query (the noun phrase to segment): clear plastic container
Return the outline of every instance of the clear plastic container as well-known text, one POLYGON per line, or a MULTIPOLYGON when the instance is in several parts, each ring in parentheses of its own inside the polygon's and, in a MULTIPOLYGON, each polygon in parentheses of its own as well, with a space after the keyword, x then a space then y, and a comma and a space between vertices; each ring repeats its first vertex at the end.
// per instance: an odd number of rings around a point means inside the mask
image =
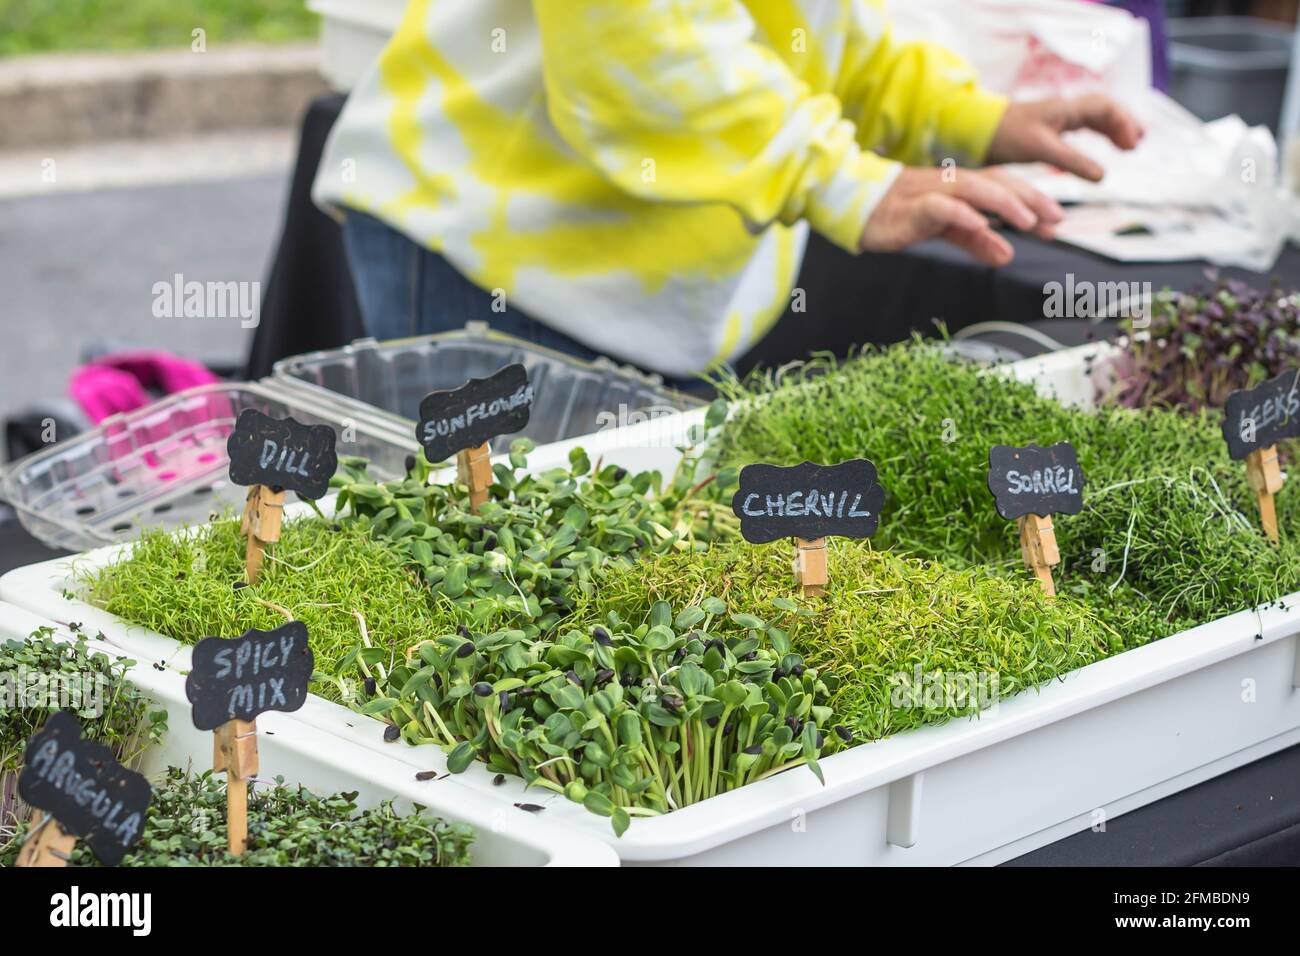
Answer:
POLYGON ((484 323, 474 322, 461 331, 383 342, 365 338, 341 349, 315 352, 283 360, 274 366, 273 380, 321 402, 333 403, 359 417, 366 416, 380 425, 414 437, 420 402, 431 391, 457 388, 471 378, 484 378, 517 361, 526 367, 536 395, 529 425, 523 432, 493 441, 493 451, 503 451, 513 438, 526 436, 540 445, 691 410, 703 402, 665 387, 660 378, 602 359, 588 363, 489 329, 484 323))
POLYGON ((371 460, 373 473, 384 480, 404 474, 405 458, 419 449, 413 432, 407 437, 270 384, 219 384, 180 392, 142 409, 106 419, 100 426, 11 464, 0 487, 30 533, 52 547, 76 551, 133 539, 142 527, 176 527, 206 522, 211 514, 242 507, 247 490, 228 481, 226 443, 238 414, 249 407, 277 417, 290 416, 305 424, 325 424, 336 428, 339 455, 359 455, 371 460))

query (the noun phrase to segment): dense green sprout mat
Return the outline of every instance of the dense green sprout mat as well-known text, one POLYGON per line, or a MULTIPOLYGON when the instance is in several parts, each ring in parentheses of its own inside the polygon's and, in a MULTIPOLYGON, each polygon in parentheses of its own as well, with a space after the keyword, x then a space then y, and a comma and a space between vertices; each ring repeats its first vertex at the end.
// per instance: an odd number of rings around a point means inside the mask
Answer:
POLYGON ((479 760, 608 815, 620 833, 636 815, 666 812, 785 769, 820 774, 817 758, 861 741, 964 716, 1107 656, 1300 590, 1296 495, 1278 495, 1283 544, 1273 548, 1258 529, 1244 467, 1228 458, 1215 411, 1069 409, 998 373, 956 363, 931 346, 913 343, 865 352, 843 363, 821 360, 745 382, 724 378, 705 433, 674 475, 630 474, 574 451, 568 467, 527 474, 528 442, 517 442, 479 515, 468 512, 462 487, 429 483, 430 466, 413 459, 403 480, 375 484, 359 459, 341 462, 337 513, 288 522, 257 587, 243 587, 243 544, 236 521, 220 521, 182 537, 148 532, 127 556, 81 581, 87 599, 116 615, 187 643, 300 618, 310 629, 317 659, 315 691, 388 723, 386 739, 440 744, 456 772, 479 760), (826 599, 795 598, 788 548, 740 543, 729 502, 740 466, 870 457, 888 494, 878 533, 870 542, 831 540, 831 591, 826 599), (1059 598, 1048 600, 1022 564, 1015 523, 998 517, 985 481, 991 445, 1072 442, 1087 480, 1081 514, 1057 516, 1059 598))
POLYGON ((836 721, 850 728, 858 739, 877 739, 908 729, 978 712, 989 699, 1011 696, 1119 651, 1122 640, 1082 603, 1047 599, 1035 580, 993 576, 979 569, 953 572, 935 563, 909 560, 858 541, 832 540, 830 559, 836 599, 792 598, 788 585, 790 561, 785 549, 743 544, 714 548, 705 560, 677 553, 656 558, 640 568, 615 570, 606 581, 599 598, 586 601, 581 611, 594 620, 611 612, 635 619, 657 601, 685 607, 712 595, 753 615, 774 617, 787 634, 791 648, 834 686, 828 702, 836 721), (934 687, 926 677, 938 672, 947 676, 948 686, 934 687), (992 688, 979 683, 996 674, 992 688))
POLYGON ((1024 384, 946 358, 938 349, 910 344, 869 352, 838 366, 829 360, 810 363, 779 380, 769 377, 721 383, 726 396, 737 401, 730 420, 713 435, 710 454, 720 466, 740 466, 754 460, 790 465, 804 460, 833 461, 864 455, 874 461, 889 495, 874 544, 958 567, 986 566, 1009 575, 1023 574, 1015 524, 997 516, 986 483, 988 449, 995 444, 1073 442, 1087 480, 1083 513, 1055 517, 1062 562, 1056 573, 1059 592, 1089 603, 1133 647, 1300 590, 1300 501, 1285 492, 1277 497, 1283 545, 1273 548, 1258 528, 1256 508, 1242 464, 1228 458, 1217 411, 1183 414, 1161 409, 1068 409, 1024 384))

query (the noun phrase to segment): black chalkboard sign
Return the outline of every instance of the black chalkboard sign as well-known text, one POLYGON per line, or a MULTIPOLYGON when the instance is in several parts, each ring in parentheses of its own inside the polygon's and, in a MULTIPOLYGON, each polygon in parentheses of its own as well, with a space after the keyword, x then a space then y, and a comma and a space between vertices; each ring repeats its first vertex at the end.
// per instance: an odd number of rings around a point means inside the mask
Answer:
POLYGON ((441 462, 461 451, 477 447, 500 435, 516 433, 527 426, 535 393, 522 364, 511 364, 486 379, 472 379, 458 389, 429 393, 421 403, 417 437, 431 463, 441 462))
POLYGON ((1243 460, 1252 452, 1274 445, 1281 439, 1300 437, 1300 369, 1286 372, 1251 389, 1233 392, 1226 401, 1223 433, 1229 448, 1230 457, 1236 460, 1243 460))
POLYGON ((241 486, 264 485, 276 490, 292 490, 305 499, 319 499, 328 491, 330 479, 337 469, 336 436, 333 428, 324 425, 306 426, 290 418, 276 419, 253 409, 245 409, 239 416, 227 443, 230 481, 241 486))
POLYGON ((1032 443, 1022 448, 1003 445, 994 446, 989 453, 988 486, 995 499, 997 511, 1004 519, 1015 519, 1030 513, 1044 518, 1056 513, 1075 514, 1082 510, 1084 479, 1075 450, 1069 442, 1062 442, 1047 448, 1032 443))
POLYGON ((315 659, 309 646, 307 626, 299 621, 292 621, 270 632, 251 629, 238 639, 208 637, 194 647, 191 670, 185 683, 186 695, 192 705, 192 716, 195 727, 200 730, 214 730, 230 720, 250 721, 266 711, 293 712, 304 706, 315 659))
POLYGON ((875 465, 864 458, 827 466, 806 462, 790 468, 758 463, 744 467, 739 476, 740 485, 732 500, 733 511, 741 520, 741 534, 750 543, 761 544, 792 537, 814 539, 830 536, 867 538, 876 531, 886 492, 878 483, 875 465))
POLYGON ((21 799, 59 822, 67 832, 83 840, 102 863, 115 866, 142 834, 152 790, 144 776, 121 767, 106 746, 82 739, 80 723, 72 712, 60 711, 51 716, 42 729, 31 737, 24 753, 24 765, 19 778, 18 792, 21 799))

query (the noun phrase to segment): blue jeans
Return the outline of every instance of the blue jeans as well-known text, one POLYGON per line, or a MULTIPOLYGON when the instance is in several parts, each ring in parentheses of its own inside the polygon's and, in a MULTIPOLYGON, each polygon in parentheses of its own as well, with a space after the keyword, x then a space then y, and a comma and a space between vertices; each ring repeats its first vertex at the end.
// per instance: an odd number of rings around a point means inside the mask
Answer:
POLYGON ((507 304, 504 311, 493 311, 494 296, 467 279, 440 255, 422 247, 387 224, 368 215, 350 209, 343 227, 343 237, 367 333, 380 341, 463 329, 468 321, 481 321, 498 331, 588 361, 597 354, 579 342, 548 327, 507 304))

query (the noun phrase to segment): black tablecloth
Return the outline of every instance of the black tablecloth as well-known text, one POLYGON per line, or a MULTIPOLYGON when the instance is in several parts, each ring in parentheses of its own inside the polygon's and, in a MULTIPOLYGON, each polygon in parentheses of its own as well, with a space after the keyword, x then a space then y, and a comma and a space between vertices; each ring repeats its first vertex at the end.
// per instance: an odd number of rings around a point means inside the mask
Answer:
POLYGON ((68 555, 68 552, 56 550, 47 547, 29 535, 15 518, 5 516, 4 512, 13 513, 8 509, 0 506, 0 574, 21 567, 68 555))
POLYGON ((280 243, 265 288, 260 321, 256 331, 245 374, 250 380, 268 376, 276 360, 310 351, 339 347, 365 335, 338 224, 311 202, 311 190, 327 136, 342 107, 344 96, 329 93, 314 100, 303 118, 299 146, 280 243))

